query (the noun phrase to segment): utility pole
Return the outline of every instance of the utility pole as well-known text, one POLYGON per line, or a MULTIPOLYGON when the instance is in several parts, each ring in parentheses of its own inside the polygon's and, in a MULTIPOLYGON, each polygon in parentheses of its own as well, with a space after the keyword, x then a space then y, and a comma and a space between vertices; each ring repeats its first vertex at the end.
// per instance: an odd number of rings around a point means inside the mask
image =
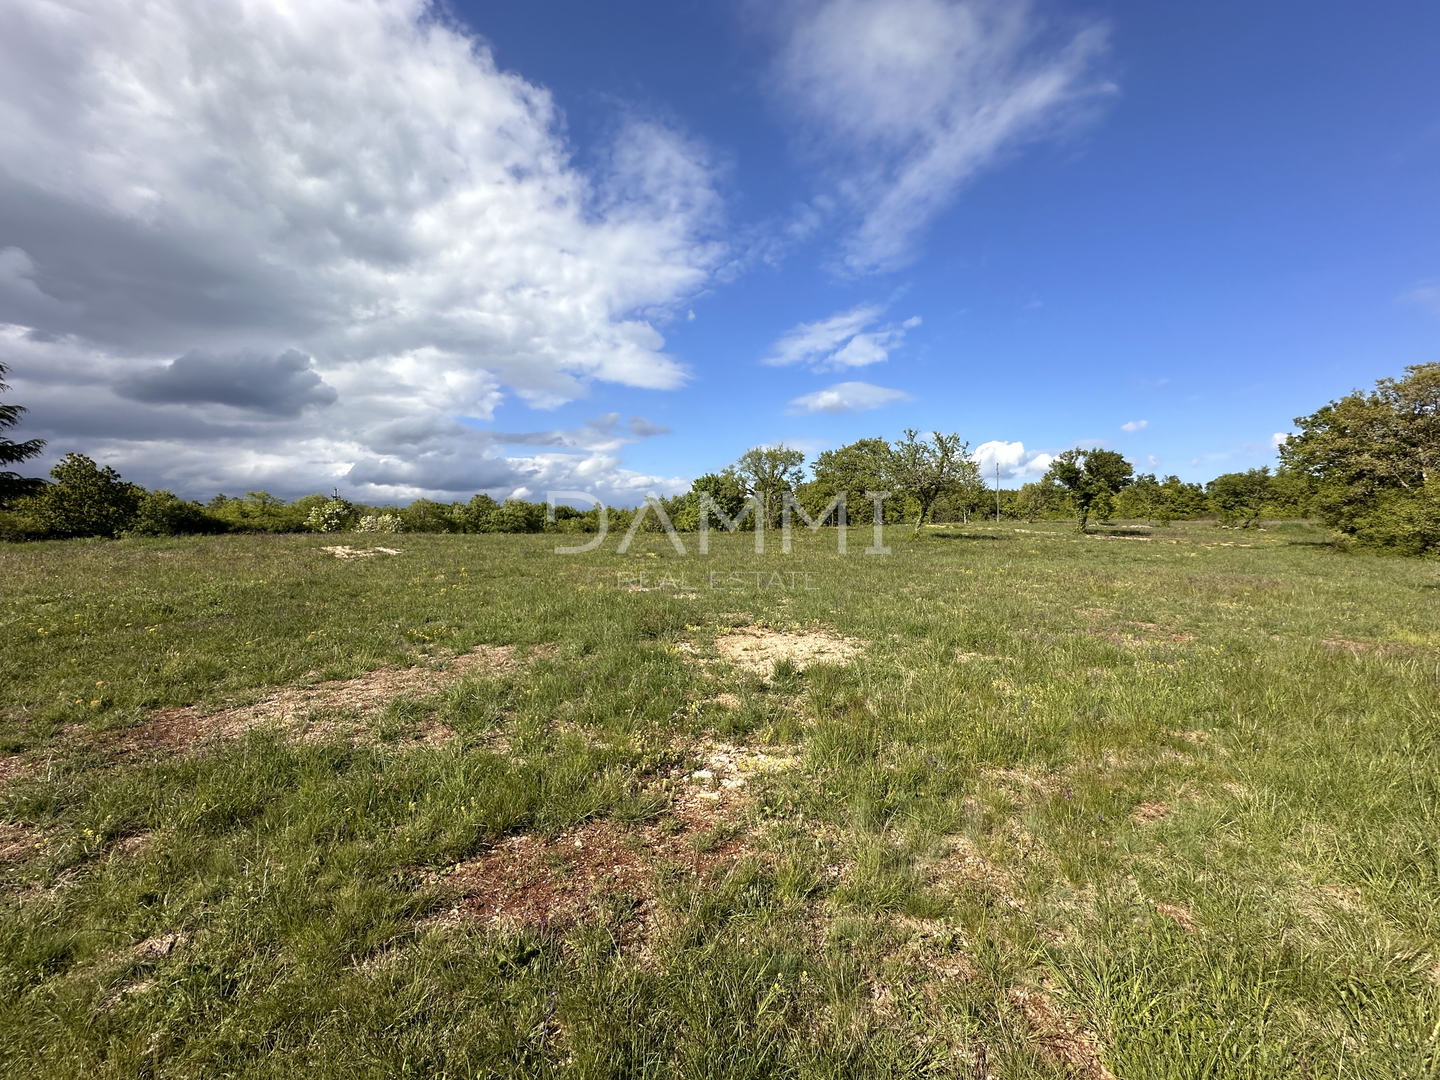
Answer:
POLYGON ((996 521, 999 525, 1001 518, 1001 502, 1000 487, 999 466, 998 459, 995 465, 996 489, 996 521))

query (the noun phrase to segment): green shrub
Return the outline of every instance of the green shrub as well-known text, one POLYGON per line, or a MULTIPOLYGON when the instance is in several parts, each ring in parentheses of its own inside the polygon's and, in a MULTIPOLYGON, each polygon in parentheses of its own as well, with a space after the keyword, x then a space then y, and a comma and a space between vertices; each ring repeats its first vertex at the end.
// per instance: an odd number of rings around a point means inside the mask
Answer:
POLYGON ((49 473, 55 482, 35 495, 20 501, 16 508, 35 533, 54 538, 115 537, 133 526, 144 494, 144 488, 124 481, 112 467, 100 467, 88 456, 72 453, 66 455, 49 473))
POLYGON ((127 531, 131 534, 145 536, 162 536, 210 534, 228 531, 228 524, 210 513, 199 503, 180 499, 168 490, 146 492, 140 502, 134 522, 127 531))
POLYGON ((224 522, 234 531, 279 533, 304 531, 306 518, 311 508, 326 501, 323 495, 310 496, 289 504, 263 490, 248 492, 244 498, 218 495, 208 503, 207 510, 212 516, 224 522))
POLYGON ((542 503, 531 503, 521 500, 511 499, 502 504, 490 515, 488 528, 483 531, 510 533, 536 533, 545 530, 547 506, 542 503))
POLYGON ((1359 544, 1393 549, 1405 555, 1440 555, 1440 478, 1435 478, 1413 493, 1394 493, 1380 501, 1371 512, 1358 522, 1356 537, 1359 544))

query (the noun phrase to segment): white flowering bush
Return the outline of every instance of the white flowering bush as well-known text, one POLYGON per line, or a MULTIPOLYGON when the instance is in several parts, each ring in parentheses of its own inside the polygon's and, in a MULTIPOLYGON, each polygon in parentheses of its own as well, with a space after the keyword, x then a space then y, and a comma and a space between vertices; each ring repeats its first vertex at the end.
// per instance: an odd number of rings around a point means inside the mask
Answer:
POLYGON ((356 525, 356 531, 368 533, 400 533, 405 531, 403 520, 397 514, 383 513, 378 515, 372 514, 361 516, 356 525))
POLYGON ((343 531, 350 527, 354 516, 353 505, 342 499, 332 499, 323 504, 313 507, 306 518, 306 526, 313 531, 327 533, 343 531))

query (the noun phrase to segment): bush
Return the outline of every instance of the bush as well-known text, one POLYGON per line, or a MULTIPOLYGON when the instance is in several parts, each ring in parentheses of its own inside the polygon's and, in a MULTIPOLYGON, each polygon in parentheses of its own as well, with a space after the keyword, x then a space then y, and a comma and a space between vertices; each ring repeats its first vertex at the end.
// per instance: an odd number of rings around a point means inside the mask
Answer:
POLYGON ((353 526, 356 516, 355 507, 347 501, 338 497, 332 497, 319 504, 312 506, 305 519, 305 526, 310 530, 323 533, 343 532, 353 526))
POLYGON ((288 505, 282 500, 264 491, 251 491, 243 498, 218 495, 207 504, 207 512, 233 530, 252 532, 297 532, 305 530, 305 522, 310 509, 325 502, 327 497, 321 495, 311 496, 288 505))
POLYGON ((361 515, 355 527, 356 532, 375 533, 387 533, 392 534, 406 531, 405 524, 401 517, 392 513, 361 515))
POLYGON ((166 536, 221 533, 228 530, 228 524, 210 513, 198 503, 180 499, 167 489, 147 492, 140 501, 136 517, 128 532, 133 535, 150 536, 166 536))
POLYGON ((483 531, 509 533, 536 533, 544 531, 547 521, 547 505, 542 503, 533 503, 511 499, 500 505, 489 517, 488 527, 483 531))
POLYGON ((134 526, 145 489, 123 481, 117 471, 108 466, 101 468, 88 456, 72 453, 65 456, 50 472, 55 482, 35 495, 20 501, 17 507, 20 515, 37 534, 52 538, 115 537, 134 526))
POLYGON ((1430 480, 1414 494, 1393 493, 1379 501, 1372 511, 1358 522, 1356 538, 1360 544, 1389 548, 1406 555, 1440 555, 1440 478, 1430 480))

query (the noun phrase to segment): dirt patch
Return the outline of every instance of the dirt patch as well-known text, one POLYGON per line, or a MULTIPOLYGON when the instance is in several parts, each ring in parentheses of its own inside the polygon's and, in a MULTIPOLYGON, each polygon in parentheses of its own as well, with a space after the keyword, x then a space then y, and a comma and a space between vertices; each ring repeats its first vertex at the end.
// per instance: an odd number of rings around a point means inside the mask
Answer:
POLYGON ((634 930, 643 929, 658 913, 656 872, 663 863, 668 872, 696 876, 712 867, 734 861, 746 848, 737 836, 712 845, 700 842, 723 818, 717 809, 708 814, 693 809, 659 824, 628 828, 606 821, 592 822, 550 840, 529 834, 507 838, 476 859, 446 869, 431 880, 455 892, 452 907, 435 921, 442 924, 472 920, 503 929, 561 930, 588 920, 627 924, 634 930))
POLYGON ((503 929, 561 930, 588 920, 618 924, 623 937, 640 935, 658 917, 660 878, 695 877, 731 864, 751 850, 740 820, 747 800, 744 788, 759 773, 795 766, 797 758, 724 744, 706 744, 695 751, 701 767, 672 775, 674 799, 669 813, 656 821, 635 827, 608 821, 591 821, 552 839, 529 834, 506 838, 479 857, 432 874, 428 880, 452 893, 452 907, 433 921, 441 926, 470 920, 503 929))
POLYGON ((19 755, 7 755, 0 758, 0 787, 11 780, 28 774, 38 768, 38 763, 19 755))
MULTIPOLYGON (((429 694, 470 675, 498 676, 514 670, 522 663, 513 646, 479 646, 440 665, 379 669, 353 679, 289 688, 253 704, 208 713, 198 705, 157 711, 149 721, 114 734, 121 750, 181 749, 209 739, 235 738, 256 727, 275 725, 290 729, 304 739, 319 740, 354 731, 354 723, 379 715, 393 700, 408 694, 429 694), (323 717, 344 714, 346 722, 323 717)), ((432 746, 454 735, 446 725, 427 721, 416 735, 419 742, 432 746)))
POLYGON ((1171 808, 1168 804, 1161 802, 1142 803, 1130 813, 1130 820, 1137 824, 1144 824, 1162 820, 1171 814, 1171 808))
POLYGON ((942 882, 946 880, 973 883, 991 893, 1007 906, 1017 910, 1025 908, 1025 902, 1015 894, 1015 883, 1010 874, 984 857, 969 837, 960 835, 947 838, 945 857, 933 868, 942 882))
POLYGON ((720 655, 744 670, 761 675, 769 675, 777 662, 788 661, 800 670, 814 663, 844 664, 861 653, 864 647, 862 642, 823 630, 789 633, 758 627, 745 627, 716 637, 715 646, 720 655))
POLYGON ((1023 1016, 1048 1056, 1063 1067, 1071 1075, 1093 1080, 1115 1080, 1114 1075, 1103 1065, 1095 1038, 1091 1033, 1059 1012, 1046 992, 1014 986, 1007 995, 1023 1016))
POLYGON ((1404 657, 1424 657, 1433 656, 1436 650, 1422 646, 1392 642, 1366 642, 1337 638, 1321 639, 1321 645, 1336 651, 1346 651, 1354 655, 1373 655, 1381 657, 1397 656, 1404 657))
POLYGON ((403 554, 401 550, 382 547, 377 547, 366 549, 359 549, 344 545, 334 545, 320 548, 321 551, 338 559, 346 560, 371 557, 381 554, 393 556, 403 554))

